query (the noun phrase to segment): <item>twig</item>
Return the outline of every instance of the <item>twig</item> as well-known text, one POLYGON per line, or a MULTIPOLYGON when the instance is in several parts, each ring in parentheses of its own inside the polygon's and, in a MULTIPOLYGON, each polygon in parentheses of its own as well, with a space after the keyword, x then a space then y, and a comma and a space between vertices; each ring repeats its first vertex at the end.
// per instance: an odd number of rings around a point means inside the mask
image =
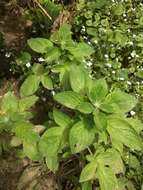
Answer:
POLYGON ((51 21, 52 19, 52 18, 48 13, 41 5, 38 1, 39 0, 33 0, 37 5, 43 12, 51 21))

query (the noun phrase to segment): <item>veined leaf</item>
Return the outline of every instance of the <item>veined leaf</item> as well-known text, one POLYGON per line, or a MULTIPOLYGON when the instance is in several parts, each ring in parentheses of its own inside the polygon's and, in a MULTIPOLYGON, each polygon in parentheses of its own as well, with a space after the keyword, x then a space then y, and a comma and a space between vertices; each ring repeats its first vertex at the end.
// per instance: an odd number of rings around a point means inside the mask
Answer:
POLYGON ((73 42, 71 36, 71 26, 69 24, 65 23, 60 27, 59 31, 53 33, 50 39, 51 39, 51 41, 57 44, 61 44, 61 45, 63 49, 67 47, 65 46, 69 43, 72 43, 73 42))
POLYGON ((9 112, 7 111, 13 112, 17 112, 18 110, 18 100, 17 100, 15 95, 11 92, 9 92, 5 94, 2 99, 1 106, 1 110, 4 112, 9 112))
POLYGON ((43 135, 39 143, 39 149, 43 156, 45 157, 49 156, 47 157, 53 157, 58 154, 58 153, 61 149, 61 146, 63 135, 65 128, 63 127, 51 127, 53 128, 49 128, 43 135))
POLYGON ((71 66, 70 71, 70 80, 71 86, 73 90, 74 91, 78 93, 84 90, 85 86, 85 74, 81 66, 75 64, 71 66))
POLYGON ((82 190, 92 190, 92 186, 91 182, 84 182, 82 185, 82 190))
POLYGON ((48 75, 45 75, 41 76, 41 82, 44 87, 51 90, 52 88, 53 90, 53 83, 51 79, 48 75))
POLYGON ((119 152, 113 148, 110 148, 108 149, 104 152, 98 155, 97 158, 100 163, 101 164, 105 166, 109 166, 115 174, 122 173, 124 173, 124 167, 123 162, 122 160, 119 152))
POLYGON ((56 110, 54 110, 53 113, 54 119, 57 124, 62 127, 68 127, 72 120, 68 115, 60 111, 56 110))
POLYGON ((39 77, 35 75, 29 75, 25 80, 22 85, 20 89, 20 93, 22 97, 25 96, 29 96, 33 94, 37 91, 38 87, 39 87, 40 81, 39 77))
POLYGON ((137 133, 127 121, 117 118, 112 119, 108 120, 108 125, 107 129, 111 137, 111 141, 113 137, 113 139, 115 139, 120 142, 132 149, 138 150, 142 150, 142 142, 139 135, 137 133))
POLYGON ((19 111, 22 112, 29 109, 29 108, 35 104, 38 99, 38 97, 34 95, 33 96, 25 97, 19 100, 19 111))
POLYGON ((23 150, 24 154, 32 160, 36 161, 41 159, 41 156, 39 152, 38 151, 37 143, 36 142, 30 143, 28 143, 24 141, 23 144, 23 150))
POLYGON ((85 126, 83 121, 80 121, 78 122, 71 128, 69 138, 70 145, 72 153, 76 153, 81 151, 85 149, 90 145, 91 145, 94 139, 94 133, 92 129, 85 128, 87 127, 85 126))
POLYGON ((93 83, 91 91, 90 90, 88 97, 89 95, 89 98, 93 103, 100 102, 104 99, 108 92, 108 87, 106 82, 105 79, 98 79, 100 80, 96 80, 95 83, 93 80, 93 83))
POLYGON ((130 118, 128 118, 126 119, 128 123, 132 126, 137 133, 140 134, 140 133, 143 129, 143 123, 138 119, 130 118))
POLYGON ((132 96, 131 95, 124 92, 121 92, 120 90, 116 90, 112 92, 108 95, 103 103, 104 104, 101 104, 100 108, 104 111, 108 113, 117 113, 122 112, 124 113, 130 111, 134 106, 135 108, 135 106, 137 102, 136 98, 132 96))
POLYGON ((100 164, 99 163, 97 170, 97 176, 99 180, 100 186, 102 190, 118 190, 118 183, 117 179, 115 175, 110 167, 106 167, 100 164))
POLYGON ((83 113, 88 114, 93 112, 94 108, 95 107, 91 106, 93 105, 88 102, 84 102, 82 103, 76 107, 76 109, 83 113))
POLYGON ((30 144, 35 143, 39 141, 39 135, 35 132, 34 132, 33 128, 34 128, 33 124, 29 123, 30 122, 26 122, 22 121, 24 122, 19 122, 15 124, 15 126, 14 131, 17 137, 24 142, 30 144))
POLYGON ((80 176, 80 182, 85 182, 86 181, 93 180, 95 178, 95 174, 97 169, 97 163, 94 161, 92 161, 92 162, 86 165, 83 169, 80 176))
POLYGON ((101 131, 102 131, 106 129, 107 125, 107 118, 106 114, 103 113, 99 111, 100 112, 96 111, 92 114, 94 115, 94 119, 95 127, 99 128, 97 129, 101 131))
POLYGON ((54 172, 58 170, 58 168, 59 164, 57 155, 53 155, 55 156, 46 156, 46 164, 48 168, 49 169, 54 172))
POLYGON ((76 108, 77 106, 81 104, 82 101, 83 103, 83 99, 78 93, 71 91, 64 91, 66 92, 61 92, 55 95, 54 98, 56 101, 65 106, 72 109, 76 108))
POLYGON ((45 53, 49 50, 47 49, 51 49, 53 45, 52 42, 47 39, 43 38, 32 38, 28 40, 28 44, 32 50, 38 53, 45 53))
POLYGON ((83 57, 89 57, 94 51, 92 47, 87 44, 83 42, 81 42, 79 43, 75 44, 66 48, 68 51, 69 49, 69 51, 77 60, 81 60, 85 58, 83 57))

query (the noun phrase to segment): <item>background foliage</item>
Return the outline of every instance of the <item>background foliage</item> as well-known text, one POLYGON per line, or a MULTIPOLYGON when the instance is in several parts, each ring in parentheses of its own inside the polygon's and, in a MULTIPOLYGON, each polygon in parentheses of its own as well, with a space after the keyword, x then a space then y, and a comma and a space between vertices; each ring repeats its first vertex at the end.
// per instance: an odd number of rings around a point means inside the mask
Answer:
MULTIPOLYGON (((102 0, 89 0, 91 1, 80 0, 77 2, 64 2, 45 0, 40 2, 40 7, 30 7, 24 9, 24 13, 27 18, 32 20, 34 33, 32 31, 31 35, 22 51, 15 57, 11 71, 19 76, 15 79, 19 82, 17 91, 13 91, 8 88, 7 92, 2 94, 0 101, 0 133, 8 132, 12 137, 9 145, 15 148, 21 158, 26 157, 41 164, 46 163, 48 169, 56 174, 60 171, 61 164, 75 156, 78 158, 79 169, 69 179, 76 190, 80 189, 85 190, 99 189, 104 190, 139 190, 143 188, 143 184, 142 161, 143 157, 142 152, 143 148, 142 135, 143 126, 142 122, 143 110, 143 67, 142 63, 143 55, 143 36, 142 32, 143 26, 143 5, 141 1, 124 0, 120 1, 102 0), (48 108, 44 110, 45 117, 40 123, 38 117, 35 123, 34 110, 39 103, 48 108), (43 8, 49 16, 43 14, 43 8)), ((6 150, 3 141, 1 144, 1 155, 6 150)))

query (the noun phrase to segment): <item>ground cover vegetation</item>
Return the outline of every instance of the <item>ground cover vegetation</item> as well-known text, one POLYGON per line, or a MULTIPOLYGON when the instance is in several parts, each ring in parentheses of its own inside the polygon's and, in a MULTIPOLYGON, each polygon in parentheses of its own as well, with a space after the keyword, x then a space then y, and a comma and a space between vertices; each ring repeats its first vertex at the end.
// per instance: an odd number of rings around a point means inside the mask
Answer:
MULTIPOLYGON (((66 1, 34 0, 32 1, 13 1, 3 2, 2 5, 5 10, 5 16, 0 11, 1 27, 0 34, 1 60, 0 83, 0 152, 2 160, 12 157, 23 161, 24 165, 15 184, 14 189, 23 190, 42 190, 46 189, 53 190, 143 190, 143 78, 143 4, 141 0, 92 0, 66 1), (11 23, 5 24, 11 18, 11 13, 16 20, 16 32, 11 27, 11 23), (10 18, 8 14, 10 10, 10 18)), ((8 189, 5 185, 0 183, 2 189, 8 189)))

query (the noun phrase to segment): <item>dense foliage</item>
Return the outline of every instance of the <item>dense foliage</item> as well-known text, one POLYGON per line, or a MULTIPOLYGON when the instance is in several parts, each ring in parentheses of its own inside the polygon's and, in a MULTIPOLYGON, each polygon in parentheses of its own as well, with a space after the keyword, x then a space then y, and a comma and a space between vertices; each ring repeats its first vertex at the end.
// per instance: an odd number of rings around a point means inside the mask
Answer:
MULTIPOLYGON (((117 1, 103 0, 79 0, 76 4, 75 9, 76 15, 73 25, 64 22, 60 25, 59 29, 45 35, 49 28, 44 31, 40 36, 30 38, 27 42, 27 46, 15 60, 16 68, 20 73, 20 78, 21 85, 17 95, 10 91, 3 95, 0 100, 0 133, 5 131, 13 135, 11 145, 21 152, 20 156, 29 158, 34 161, 41 163, 45 162, 49 170, 57 173, 60 164, 66 159, 70 159, 73 155, 77 155, 80 163, 81 170, 80 175, 71 176, 78 180, 75 189, 90 190, 95 188, 100 190, 139 190, 143 188, 142 152, 143 148, 142 134, 143 126, 142 122, 143 110, 143 68, 142 64, 143 54, 143 36, 142 32, 143 26, 143 4, 139 1, 134 2, 130 0, 117 1), (43 98, 43 90, 46 95, 45 104, 50 102, 49 110, 46 121, 36 124, 32 123, 33 113, 32 109, 36 102, 43 98)), ((42 4, 46 10, 47 3, 57 8, 50 12, 54 19, 58 11, 62 9, 62 5, 56 5, 49 1, 43 1, 42 4)), ((53 25, 51 20, 47 18, 41 22, 48 22, 47 26, 53 25)), ((31 17, 36 13, 31 13, 31 17)))

